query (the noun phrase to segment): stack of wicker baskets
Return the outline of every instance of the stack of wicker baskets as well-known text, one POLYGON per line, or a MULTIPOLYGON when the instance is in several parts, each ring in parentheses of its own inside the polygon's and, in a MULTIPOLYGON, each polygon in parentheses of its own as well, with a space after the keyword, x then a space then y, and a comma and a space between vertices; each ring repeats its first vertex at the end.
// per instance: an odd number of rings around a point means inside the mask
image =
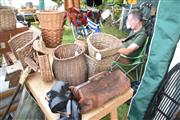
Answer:
POLYGON ((39 20, 40 24, 40 26, 42 33, 43 41, 44 41, 46 46, 52 48, 56 47, 61 44, 64 30, 63 26, 64 22, 64 14, 65 14, 64 12, 54 11, 40 11, 42 12, 37 12, 37 16, 39 20))
POLYGON ((86 59, 88 64, 88 75, 89 77, 95 74, 105 70, 108 70, 111 66, 112 61, 115 60, 117 54, 116 53, 118 49, 122 47, 122 42, 117 38, 109 34, 103 33, 95 33, 91 35, 87 38, 88 48, 89 55, 90 56, 86 55, 86 59))
POLYGON ((8 7, 4 7, 0 6, 0 31, 9 30, 11 30, 16 28, 16 20, 14 11, 10 8, 8 7))

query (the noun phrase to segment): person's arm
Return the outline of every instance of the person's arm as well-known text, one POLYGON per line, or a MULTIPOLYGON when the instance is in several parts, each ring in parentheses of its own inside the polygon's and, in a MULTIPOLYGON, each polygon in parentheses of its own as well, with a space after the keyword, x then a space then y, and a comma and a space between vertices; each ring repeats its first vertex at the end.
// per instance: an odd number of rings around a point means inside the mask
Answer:
POLYGON ((139 45, 138 45, 134 43, 130 44, 127 48, 120 48, 117 52, 117 53, 127 55, 131 54, 133 52, 139 48, 139 45))

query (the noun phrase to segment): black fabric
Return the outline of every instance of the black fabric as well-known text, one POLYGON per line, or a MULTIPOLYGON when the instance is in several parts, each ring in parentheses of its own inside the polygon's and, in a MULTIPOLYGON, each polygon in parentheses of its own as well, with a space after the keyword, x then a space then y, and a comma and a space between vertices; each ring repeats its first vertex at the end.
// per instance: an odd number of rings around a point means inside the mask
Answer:
POLYGON ((72 99, 73 100, 69 100, 67 106, 66 107, 66 111, 70 112, 71 113, 69 117, 65 116, 60 117, 59 120, 80 120, 80 111, 78 105, 76 101, 72 99))
POLYGON ((94 5, 97 6, 101 5, 102 4, 102 0, 86 0, 87 6, 93 7, 94 5))
POLYGON ((69 84, 65 82, 61 81, 58 81, 55 85, 54 84, 52 88, 46 95, 47 97, 46 98, 49 104, 49 106, 52 112, 55 113, 56 113, 63 110, 65 108, 70 96, 70 93, 68 91, 69 84))
POLYGON ((58 119, 61 120, 80 120, 80 113, 79 109, 78 104, 75 100, 73 95, 69 89, 69 84, 63 81, 59 81, 54 85, 53 85, 52 89, 46 94, 46 98, 49 104, 49 106, 52 112, 55 113, 62 113, 62 112, 66 114, 62 114, 60 118, 58 119))

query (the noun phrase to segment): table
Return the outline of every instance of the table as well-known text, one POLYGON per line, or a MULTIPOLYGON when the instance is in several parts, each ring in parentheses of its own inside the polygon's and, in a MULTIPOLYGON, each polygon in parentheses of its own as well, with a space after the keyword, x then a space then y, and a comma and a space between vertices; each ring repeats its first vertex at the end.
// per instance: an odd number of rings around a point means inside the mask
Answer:
MULTIPOLYGON (((55 120, 59 118, 59 114, 52 113, 49 108, 48 103, 45 99, 45 96, 46 94, 51 88, 56 81, 55 80, 52 82, 44 82, 40 76, 40 73, 38 72, 31 74, 28 78, 26 82, 26 85, 27 87, 30 91, 36 100, 38 104, 44 113, 47 119, 50 120, 55 120)), ((118 119, 117 112, 117 108, 132 97, 133 93, 133 90, 130 88, 128 91, 121 95, 113 99, 104 105, 96 109, 85 114, 82 114, 82 120, 97 120, 101 118, 110 113, 111 114, 111 118, 112 120, 116 120, 118 119)))

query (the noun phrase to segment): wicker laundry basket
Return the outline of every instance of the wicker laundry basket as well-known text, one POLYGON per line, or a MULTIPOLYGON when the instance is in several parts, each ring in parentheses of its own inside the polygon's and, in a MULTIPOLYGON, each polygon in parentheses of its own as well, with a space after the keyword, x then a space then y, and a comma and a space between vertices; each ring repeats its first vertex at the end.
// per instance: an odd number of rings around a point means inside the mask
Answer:
POLYGON ((114 54, 118 51, 117 50, 123 46, 122 42, 117 38, 109 34, 103 33, 93 33, 95 34, 91 34, 87 39, 88 47, 89 55, 94 58, 96 58, 97 53, 101 55, 101 58, 113 55, 114 54))
POLYGON ((101 60, 96 60, 96 59, 91 57, 86 54, 85 53, 86 60, 88 67, 88 77, 90 77, 97 73, 108 70, 110 70, 111 66, 113 60, 115 60, 117 56, 115 55, 110 56, 106 57, 101 60))
POLYGON ((15 29, 16 27, 16 22, 15 13, 12 9, 8 7, 4 7, 0 6, 0 31, 9 30, 15 29))
POLYGON ((61 44, 63 36, 64 30, 65 29, 58 29, 54 30, 46 29, 41 29, 42 33, 42 37, 44 42, 45 42, 46 47, 53 48, 54 48, 61 44))
POLYGON ((77 85, 86 81, 87 79, 87 67, 84 54, 84 47, 80 46, 76 44, 67 44, 65 45, 61 45, 56 48, 54 52, 54 59, 52 67, 54 75, 57 80, 63 80, 67 82, 71 85, 77 85))
POLYGON ((17 53, 16 54, 17 49, 21 48, 30 42, 31 43, 33 39, 33 32, 29 30, 24 32, 23 32, 16 35, 11 38, 8 42, 10 47, 16 58, 18 58, 17 53))
POLYGON ((64 12, 56 11, 40 11, 42 12, 37 12, 37 16, 39 20, 40 24, 40 28, 45 29, 53 30, 62 29, 63 27, 64 21, 64 17, 65 13, 64 12))

